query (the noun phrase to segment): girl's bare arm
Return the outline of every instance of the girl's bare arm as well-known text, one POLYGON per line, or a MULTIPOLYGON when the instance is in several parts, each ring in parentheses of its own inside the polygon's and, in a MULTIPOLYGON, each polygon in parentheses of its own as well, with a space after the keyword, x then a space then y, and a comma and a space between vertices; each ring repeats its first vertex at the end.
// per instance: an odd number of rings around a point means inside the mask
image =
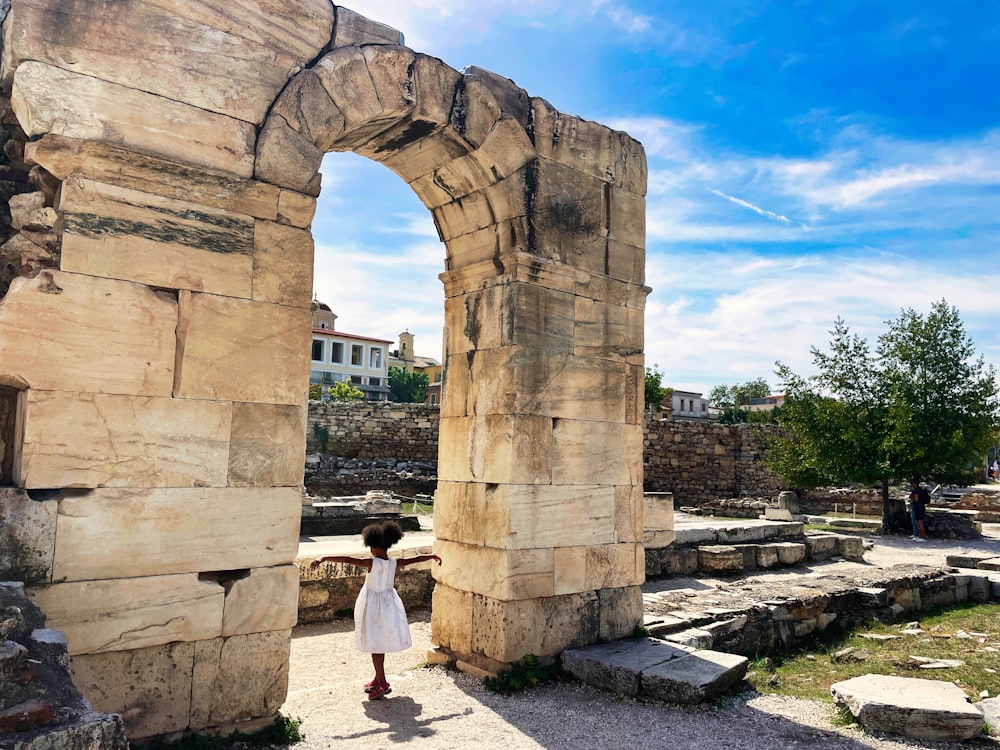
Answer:
POLYGON ((348 556, 323 556, 314 560, 310 564, 310 569, 315 569, 324 563, 338 563, 354 565, 363 567, 367 570, 371 571, 371 558, 359 558, 348 556))
POLYGON ((429 554, 425 555, 420 555, 412 557, 402 558, 397 558, 397 568, 404 568, 409 565, 431 560, 435 561, 439 566, 441 563, 441 558, 434 554, 429 554))

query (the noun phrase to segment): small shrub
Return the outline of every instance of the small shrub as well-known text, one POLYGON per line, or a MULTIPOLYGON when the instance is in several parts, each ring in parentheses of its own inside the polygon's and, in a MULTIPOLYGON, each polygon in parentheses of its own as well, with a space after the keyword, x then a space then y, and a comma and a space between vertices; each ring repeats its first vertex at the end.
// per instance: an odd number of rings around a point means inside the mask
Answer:
POLYGON ((237 730, 228 735, 196 734, 188 734, 175 741, 167 741, 159 737, 147 746, 151 750, 224 750, 237 747, 262 747, 288 746, 306 739, 300 730, 301 719, 288 717, 279 715, 269 727, 253 733, 244 733, 237 730))
POLYGON ((558 666, 554 664, 546 666, 542 665, 538 657, 532 654, 528 654, 520 661, 513 664, 510 669, 503 670, 497 673, 495 677, 484 679, 484 685, 489 691, 504 695, 512 695, 555 679, 559 672, 558 666))

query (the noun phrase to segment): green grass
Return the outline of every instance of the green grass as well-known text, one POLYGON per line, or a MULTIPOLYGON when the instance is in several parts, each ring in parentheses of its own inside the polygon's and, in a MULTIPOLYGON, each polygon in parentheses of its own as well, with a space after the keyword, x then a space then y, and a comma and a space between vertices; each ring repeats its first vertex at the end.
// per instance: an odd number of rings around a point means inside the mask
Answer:
POLYGON ((1000 692, 1000 605, 965 603, 939 610, 906 614, 907 622, 889 624, 873 623, 868 627, 836 637, 818 638, 808 649, 756 659, 751 662, 748 678, 757 691, 831 702, 830 684, 867 674, 881 674, 950 681, 963 688, 972 700, 978 701, 980 692, 987 690, 992 697, 1000 692), (912 655, 943 659, 960 659, 964 666, 944 669, 921 669, 908 659, 912 655), (846 648, 868 651, 870 655, 863 661, 834 661, 834 653, 846 648), (914 636, 900 634, 908 621, 918 621, 925 633, 914 636), (893 640, 879 641, 862 638, 861 632, 901 636, 893 640), (968 639, 954 637, 957 631, 985 634, 968 639), (985 651, 988 646, 998 651, 985 651), (986 669, 998 670, 991 674, 986 669))
POLYGON ((408 515, 433 515, 433 505, 420 503, 416 501, 403 501, 401 504, 401 513, 408 515))

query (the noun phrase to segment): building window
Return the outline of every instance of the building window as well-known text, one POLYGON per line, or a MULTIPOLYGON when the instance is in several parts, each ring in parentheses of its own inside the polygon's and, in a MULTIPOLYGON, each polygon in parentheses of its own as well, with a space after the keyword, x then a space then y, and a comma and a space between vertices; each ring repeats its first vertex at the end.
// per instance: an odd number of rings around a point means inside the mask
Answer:
POLYGON ((356 375, 352 375, 350 378, 351 383, 355 385, 359 385, 363 384, 363 380, 362 376, 356 375))
POLYGON ((369 365, 370 369, 381 369, 382 361, 382 349, 378 347, 372 347, 370 350, 370 361, 369 365))
POLYGON ((431 404, 429 405, 436 405, 437 403, 437 398, 436 394, 430 394, 429 399, 430 399, 429 403, 431 404))
POLYGON ((362 345, 354 344, 351 347, 351 366, 363 366, 363 351, 364 347, 362 345))
POLYGON ((325 321, 321 321, 319 325, 319 328, 324 330, 327 328, 327 324, 325 321))
POLYGON ((331 342, 330 347, 331 354, 330 357, 330 363, 343 364, 344 360, 344 344, 341 342, 331 342))
POLYGON ((312 345, 312 360, 315 361, 322 362, 324 358, 323 356, 324 348, 324 342, 320 340, 313 340, 312 345))

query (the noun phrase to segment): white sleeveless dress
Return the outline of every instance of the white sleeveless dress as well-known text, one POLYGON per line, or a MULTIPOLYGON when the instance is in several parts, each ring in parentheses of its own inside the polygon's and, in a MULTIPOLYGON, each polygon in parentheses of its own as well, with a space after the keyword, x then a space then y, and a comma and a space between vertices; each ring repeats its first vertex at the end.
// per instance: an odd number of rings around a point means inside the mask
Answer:
POLYGON ((402 601, 394 588, 396 559, 372 558, 372 567, 366 578, 355 604, 355 643, 358 650, 368 653, 385 653, 401 651, 411 647, 412 643, 404 607, 402 601))

